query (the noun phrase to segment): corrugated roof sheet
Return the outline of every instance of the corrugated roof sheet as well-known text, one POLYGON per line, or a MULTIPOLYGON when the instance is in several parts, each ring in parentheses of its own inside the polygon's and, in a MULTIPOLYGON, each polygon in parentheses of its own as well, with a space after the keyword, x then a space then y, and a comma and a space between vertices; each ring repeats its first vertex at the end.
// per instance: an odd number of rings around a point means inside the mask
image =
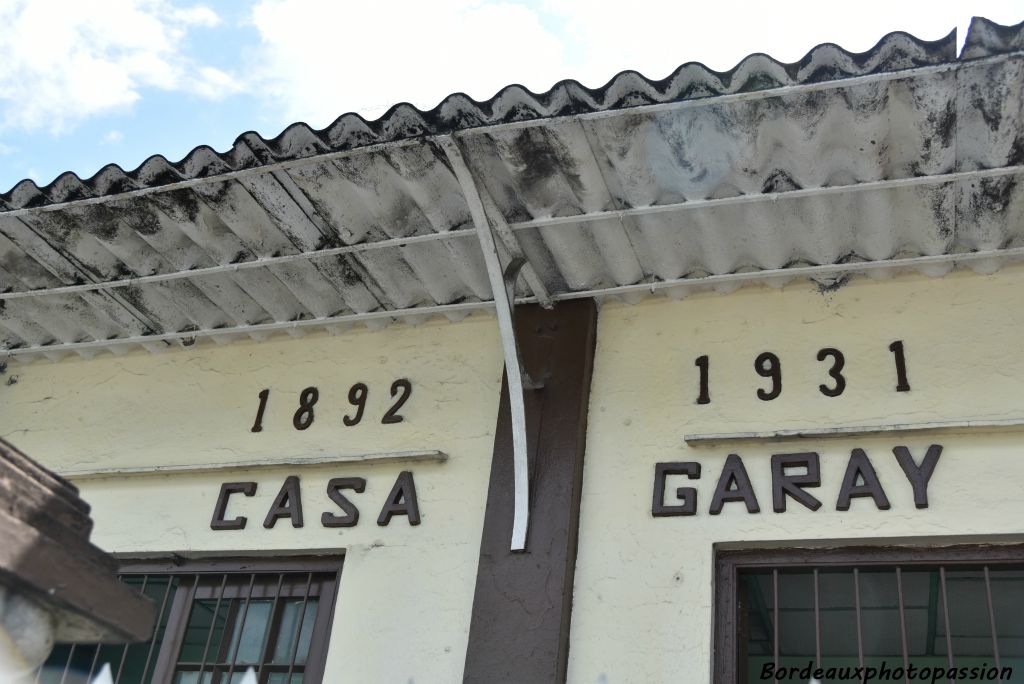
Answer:
POLYGON ((43 189, 26 180, 0 197, 0 350, 17 356, 127 349, 139 344, 155 350, 176 342, 248 336, 437 314, 456 316, 487 306, 492 297, 468 203, 439 139, 454 138, 507 253, 526 256, 533 280, 521 279, 517 293, 523 300, 610 295, 634 296, 663 288, 675 295, 695 286, 727 288, 755 276, 774 282, 809 274, 827 285, 856 271, 904 258, 936 272, 968 259, 985 270, 1024 251, 1024 202, 1017 182, 1024 162, 1024 24, 1005 28, 976 18, 958 60, 955 33, 932 43, 894 32, 863 55, 822 44, 795 65, 754 54, 725 74, 689 63, 661 82, 626 71, 598 90, 567 80, 541 96, 511 85, 483 104, 455 94, 427 113, 400 104, 372 123, 350 113, 320 132, 298 123, 270 141, 248 132, 225 155, 200 146, 177 165, 155 156, 131 173, 109 165, 88 181, 66 173, 43 189))

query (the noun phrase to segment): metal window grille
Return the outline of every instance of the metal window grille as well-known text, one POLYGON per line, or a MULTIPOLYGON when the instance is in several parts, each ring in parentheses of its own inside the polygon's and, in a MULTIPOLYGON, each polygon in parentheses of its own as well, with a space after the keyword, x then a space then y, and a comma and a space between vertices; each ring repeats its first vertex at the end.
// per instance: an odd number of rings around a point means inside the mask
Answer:
POLYGON ((308 684, 321 682, 340 562, 310 559, 286 563, 252 562, 245 563, 221 561, 176 566, 165 564, 125 564, 121 579, 151 598, 157 605, 158 618, 153 637, 145 643, 110 645, 82 644, 59 645, 36 674, 37 684, 89 684, 108 666, 114 684, 238 684, 251 667, 260 684, 308 684))
MULTIPOLYGON (((758 682, 768 663, 773 673, 784 667, 790 674, 810 664, 816 668, 903 668, 902 681, 910 682, 909 667, 980 668, 984 674, 1013 674, 1007 681, 1024 681, 1024 546, 958 547, 943 549, 839 549, 720 553, 716 593, 716 682, 758 682)), ((807 678, 792 674, 777 681, 808 682, 807 678)))

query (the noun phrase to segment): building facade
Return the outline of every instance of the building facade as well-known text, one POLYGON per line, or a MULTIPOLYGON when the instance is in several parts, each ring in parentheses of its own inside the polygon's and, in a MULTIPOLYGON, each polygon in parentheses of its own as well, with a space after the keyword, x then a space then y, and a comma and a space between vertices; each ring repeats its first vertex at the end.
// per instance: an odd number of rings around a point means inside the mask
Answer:
POLYGON ((511 87, 484 104, 454 95, 429 113, 399 105, 377 123, 345 116, 324 132, 294 126, 272 142, 247 133, 227 155, 200 148, 178 166, 155 157, 130 175, 111 167, 86 182, 66 175, 42 190, 25 182, 0 199, 6 365, 0 435, 74 483, 93 510, 95 544, 122 560, 122 578, 154 599, 161 617, 153 640, 128 647, 63 646, 40 680, 82 681, 109 664, 114 681, 236 682, 252 665, 263 682, 569 682, 1024 681, 1024 470, 1020 457, 1024 372, 1024 196, 1017 185, 1024 157, 1024 30, 977 19, 959 56, 954 35, 932 44, 894 33, 860 56, 826 44, 791 66, 755 54, 724 75, 690 63, 659 83, 627 71, 596 92, 567 81, 540 97, 511 87))

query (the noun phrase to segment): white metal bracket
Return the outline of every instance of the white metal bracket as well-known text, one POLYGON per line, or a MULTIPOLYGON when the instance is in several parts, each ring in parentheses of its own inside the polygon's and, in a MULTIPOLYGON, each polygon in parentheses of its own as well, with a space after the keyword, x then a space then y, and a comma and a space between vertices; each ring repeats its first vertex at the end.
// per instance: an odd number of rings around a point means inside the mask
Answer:
POLYGON ((529 469, 524 396, 524 388, 535 389, 539 386, 524 370, 514 330, 514 285, 519 275, 527 265, 525 258, 513 255, 508 265, 502 266, 496 239, 475 180, 456 141, 449 135, 438 139, 460 185, 474 222, 485 263, 496 309, 503 350, 509 396, 513 442, 514 494, 514 511, 511 551, 525 551, 529 520, 529 469))

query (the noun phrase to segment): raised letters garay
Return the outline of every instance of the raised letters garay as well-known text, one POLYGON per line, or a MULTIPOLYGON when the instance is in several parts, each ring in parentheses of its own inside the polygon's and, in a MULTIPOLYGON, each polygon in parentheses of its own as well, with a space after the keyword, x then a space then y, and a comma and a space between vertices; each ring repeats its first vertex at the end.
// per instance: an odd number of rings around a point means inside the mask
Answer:
MULTIPOLYGON (((775 453, 771 458, 771 486, 772 508, 775 513, 785 512, 790 499, 813 511, 817 510, 824 504, 808 490, 821 486, 820 459, 817 452, 775 453)), ((696 487, 679 487, 674 491, 677 503, 665 504, 667 476, 684 475, 693 481, 701 478, 701 464, 695 461, 656 463, 652 504, 652 516, 659 517, 696 515, 698 507, 698 493, 696 487)), ((890 502, 869 457, 863 449, 855 448, 851 452, 835 507, 839 511, 849 511, 853 498, 870 498, 879 510, 889 510, 890 502)), ((734 453, 727 457, 712 494, 708 514, 719 515, 727 503, 743 503, 748 513, 760 513, 760 504, 742 458, 734 453)), ((892 451, 912 490, 916 508, 928 508, 928 485, 942 452, 942 445, 931 445, 919 464, 906 446, 895 446, 892 451)))

